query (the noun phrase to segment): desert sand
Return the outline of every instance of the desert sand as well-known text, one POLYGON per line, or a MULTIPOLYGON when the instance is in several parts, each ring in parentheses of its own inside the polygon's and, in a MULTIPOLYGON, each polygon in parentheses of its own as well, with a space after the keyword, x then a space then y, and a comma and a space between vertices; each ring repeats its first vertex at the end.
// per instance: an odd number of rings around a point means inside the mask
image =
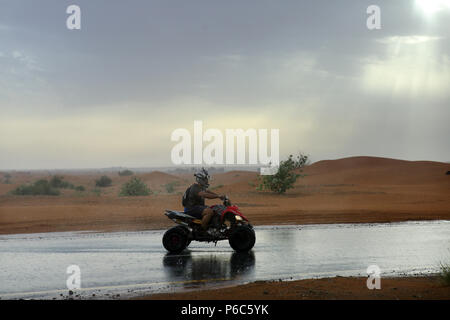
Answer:
MULTIPOLYGON (((346 223, 389 222, 415 220, 450 219, 450 175, 446 175, 450 164, 426 161, 407 161, 370 157, 353 157, 336 160, 320 161, 303 168, 304 177, 298 179, 294 188, 282 195, 256 190, 258 176, 256 172, 237 171, 215 174, 210 186, 215 192, 229 195, 233 203, 237 204, 254 225, 287 224, 346 223)), ((90 230, 95 231, 121 231, 159 229, 168 227, 174 224, 163 214, 165 209, 181 210, 181 194, 194 181, 190 174, 175 175, 159 172, 137 174, 150 188, 154 194, 144 197, 118 197, 119 189, 130 177, 121 177, 116 172, 92 174, 63 174, 64 180, 76 185, 83 185, 87 191, 63 190, 61 196, 14 196, 7 193, 21 184, 44 178, 49 179, 52 174, 48 172, 11 172, 10 184, 0 183, 0 234, 90 230), (95 190, 95 180, 106 173, 113 181, 112 186, 95 190), (166 189, 166 184, 174 183, 174 190, 170 194, 166 189)), ((207 200, 208 205, 218 201, 207 200)))
POLYGON ((413 277, 391 278, 381 279, 381 289, 369 290, 366 285, 367 278, 353 277, 340 277, 291 281, 260 281, 240 286, 172 293, 156 294, 139 298, 151 300, 336 300, 353 300, 357 299, 365 300, 450 300, 450 287, 444 285, 438 277, 413 277))

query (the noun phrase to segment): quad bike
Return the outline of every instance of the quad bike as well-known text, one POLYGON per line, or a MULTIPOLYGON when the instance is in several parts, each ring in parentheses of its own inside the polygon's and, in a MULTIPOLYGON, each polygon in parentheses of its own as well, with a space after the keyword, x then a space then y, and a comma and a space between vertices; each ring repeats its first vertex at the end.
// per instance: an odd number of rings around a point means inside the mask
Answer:
POLYGON ((214 205, 210 207, 215 211, 209 225, 210 232, 205 232, 201 225, 201 220, 180 211, 166 210, 165 215, 179 225, 171 228, 165 232, 162 242, 165 249, 172 253, 178 253, 182 251, 189 245, 191 241, 212 242, 216 243, 221 240, 228 240, 231 247, 238 252, 246 252, 252 249, 255 243, 255 233, 253 227, 245 216, 240 211, 236 205, 232 205, 227 196, 223 201, 223 205, 214 205))

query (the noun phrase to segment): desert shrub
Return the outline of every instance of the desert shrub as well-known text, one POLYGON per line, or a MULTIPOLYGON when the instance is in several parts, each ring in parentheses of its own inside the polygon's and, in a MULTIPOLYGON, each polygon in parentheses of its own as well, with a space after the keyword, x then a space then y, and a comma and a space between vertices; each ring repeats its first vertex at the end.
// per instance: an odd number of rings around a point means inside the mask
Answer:
POLYGON ((60 188, 63 184, 63 178, 64 177, 55 175, 50 180, 50 185, 55 188, 60 188))
POLYGON ((80 185, 81 186, 76 186, 75 189, 76 191, 80 191, 81 192, 85 191, 85 187, 80 185))
POLYGON ((297 172, 301 172, 301 168, 306 164, 308 160, 308 156, 300 154, 295 158, 291 154, 288 159, 280 162, 278 170, 274 175, 265 175, 260 177, 260 183, 257 189, 260 190, 270 190, 279 194, 285 193, 289 189, 293 188, 297 178, 302 175, 297 172))
POLYGON ((175 186, 179 185, 177 181, 172 181, 174 182, 171 182, 165 185, 166 191, 169 193, 173 193, 175 190, 175 186))
POLYGON ((119 176, 130 176, 134 174, 134 172, 130 170, 126 169, 127 170, 120 171, 118 172, 119 176))
POLYGON ((43 179, 37 181, 32 184, 28 185, 22 185, 13 190, 11 193, 15 195, 49 195, 56 196, 60 194, 60 193, 57 189, 53 188, 49 182, 49 181, 43 179))
POLYGON ((3 174, 4 179, 3 183, 8 184, 12 183, 11 182, 10 180, 12 176, 10 175, 12 174, 6 173, 3 174))
POLYGON ((107 176, 102 176, 100 179, 96 180, 96 186, 99 187, 106 187, 111 186, 112 182, 111 178, 110 178, 107 176))
POLYGON ((68 182, 63 180, 64 179, 62 176, 58 176, 56 175, 52 177, 49 183, 52 188, 72 189, 74 189, 74 185, 68 182))
POLYGON ((150 190, 144 182, 140 179, 136 177, 135 177, 126 183, 122 185, 121 192, 118 194, 121 196, 145 196, 150 194, 150 190))
POLYGON ((440 278, 444 285, 449 286, 450 286, 450 264, 447 264, 441 263, 440 266, 441 271, 439 275, 440 278))
POLYGON ((59 195, 59 191, 53 188, 52 187, 50 183, 46 180, 42 179, 37 181, 33 184, 33 189, 35 193, 35 194, 48 195, 59 195))
POLYGON ((30 185, 20 185, 15 189, 10 192, 11 194, 16 195, 33 195, 32 186, 30 185))

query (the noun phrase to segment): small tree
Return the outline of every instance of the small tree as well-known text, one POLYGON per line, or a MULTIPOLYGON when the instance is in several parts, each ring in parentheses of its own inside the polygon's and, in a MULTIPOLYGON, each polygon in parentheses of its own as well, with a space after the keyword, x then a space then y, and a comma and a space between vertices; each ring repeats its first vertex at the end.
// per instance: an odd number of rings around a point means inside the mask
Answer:
POLYGON ((120 193, 119 196, 146 196, 150 194, 151 192, 145 183, 140 179, 136 177, 134 177, 128 182, 122 185, 122 188, 120 193))
POLYGON ((277 172, 273 175, 268 175, 262 176, 261 181, 257 189, 260 190, 270 190, 280 194, 284 193, 289 189, 293 188, 297 178, 301 176, 299 173, 301 168, 306 165, 308 160, 308 156, 300 154, 294 159, 293 155, 290 155, 287 160, 281 161, 277 172))
POLYGON ((99 187, 106 187, 111 186, 112 182, 112 180, 107 176, 103 176, 98 180, 96 180, 96 186, 99 187))

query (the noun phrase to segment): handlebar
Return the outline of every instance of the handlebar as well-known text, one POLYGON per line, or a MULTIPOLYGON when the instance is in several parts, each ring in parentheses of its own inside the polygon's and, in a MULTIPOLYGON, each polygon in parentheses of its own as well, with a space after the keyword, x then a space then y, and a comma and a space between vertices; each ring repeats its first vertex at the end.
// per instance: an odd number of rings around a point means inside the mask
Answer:
POLYGON ((223 200, 223 204, 226 206, 230 206, 231 204, 231 202, 227 195, 225 195, 223 200))

